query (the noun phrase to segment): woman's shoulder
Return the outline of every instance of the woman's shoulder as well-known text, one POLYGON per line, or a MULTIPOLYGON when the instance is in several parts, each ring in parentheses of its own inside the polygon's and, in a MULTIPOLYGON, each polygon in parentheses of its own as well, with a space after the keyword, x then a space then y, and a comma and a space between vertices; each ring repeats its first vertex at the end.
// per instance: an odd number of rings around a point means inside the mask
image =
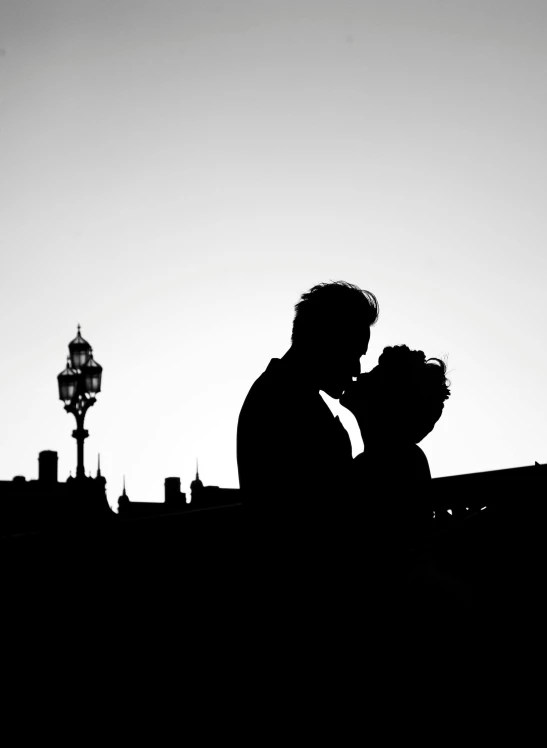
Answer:
POLYGON ((384 480, 389 474, 392 480, 398 481, 415 480, 431 480, 431 475, 427 458, 422 449, 416 443, 408 443, 404 444, 392 445, 390 449, 383 449, 365 448, 364 452, 355 457, 354 462, 357 469, 379 474, 384 480))
POLYGON ((424 452, 417 444, 411 442, 399 445, 392 455, 393 463, 393 469, 398 472, 401 479, 420 480, 429 480, 431 477, 428 460, 424 452))
POLYGON ((426 455, 419 445, 415 444, 411 444, 409 447, 409 457, 413 464, 416 479, 431 479, 431 475, 428 461, 426 455))

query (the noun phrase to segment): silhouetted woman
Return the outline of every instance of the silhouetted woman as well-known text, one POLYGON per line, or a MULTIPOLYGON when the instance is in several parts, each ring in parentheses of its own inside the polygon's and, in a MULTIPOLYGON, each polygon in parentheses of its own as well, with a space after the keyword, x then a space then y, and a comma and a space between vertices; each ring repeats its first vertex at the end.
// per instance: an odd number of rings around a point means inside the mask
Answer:
POLYGON ((358 501, 362 498, 365 506, 364 534, 370 546, 377 551, 378 573, 384 572, 392 578, 397 569, 408 566, 411 561, 410 552, 416 541, 428 536, 432 528, 431 487, 431 474, 426 456, 418 445, 433 429, 443 411, 444 403, 450 394, 444 362, 436 358, 427 359, 422 351, 411 350, 405 345, 385 348, 376 367, 372 371, 360 375, 342 396, 340 403, 350 410, 356 418, 363 438, 364 452, 354 459, 356 478, 356 497, 358 501))
POLYGON ((339 401, 354 414, 359 425, 365 447, 364 452, 355 459, 360 474, 377 487, 408 488, 411 484, 416 488, 422 483, 431 479, 428 461, 424 453, 418 445, 433 429, 442 414, 445 401, 450 395, 444 362, 436 358, 427 359, 422 351, 411 350, 405 345, 385 348, 379 359, 378 365, 370 372, 360 375, 339 401))

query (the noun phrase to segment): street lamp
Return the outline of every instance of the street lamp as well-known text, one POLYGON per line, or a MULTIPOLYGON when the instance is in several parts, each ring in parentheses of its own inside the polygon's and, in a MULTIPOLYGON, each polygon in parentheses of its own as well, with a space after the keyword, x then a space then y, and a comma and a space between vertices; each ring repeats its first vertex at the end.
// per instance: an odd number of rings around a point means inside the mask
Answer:
POLYGON ((93 358, 92 349, 88 342, 83 339, 80 333, 80 325, 78 325, 77 336, 69 344, 69 352, 66 369, 58 375, 59 397, 65 404, 65 410, 75 416, 77 427, 71 435, 77 440, 77 467, 76 476, 79 480, 85 477, 84 464, 84 441, 90 433, 83 428, 86 411, 96 402, 96 394, 101 391, 102 368, 93 358))

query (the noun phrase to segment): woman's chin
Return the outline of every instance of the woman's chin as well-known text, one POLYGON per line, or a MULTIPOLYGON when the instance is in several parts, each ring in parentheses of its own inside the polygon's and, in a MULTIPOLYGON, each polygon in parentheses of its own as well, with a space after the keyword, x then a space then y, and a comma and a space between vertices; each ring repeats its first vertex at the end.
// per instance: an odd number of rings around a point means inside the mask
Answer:
POLYGON ((417 438, 413 439, 414 443, 417 444, 421 443, 425 437, 429 435, 432 431, 434 427, 434 423, 431 427, 422 429, 422 430, 415 435, 416 437, 417 438))

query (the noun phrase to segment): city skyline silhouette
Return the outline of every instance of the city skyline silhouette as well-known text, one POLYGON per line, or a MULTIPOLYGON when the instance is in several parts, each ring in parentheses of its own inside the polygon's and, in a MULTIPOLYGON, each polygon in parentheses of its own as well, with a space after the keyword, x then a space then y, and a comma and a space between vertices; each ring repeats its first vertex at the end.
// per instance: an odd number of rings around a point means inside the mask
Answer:
MULTIPOLYGON (((361 368, 370 372, 385 347, 405 344, 446 360, 453 387, 450 406, 423 445, 433 478, 546 463, 547 357, 542 343, 546 318, 547 238, 544 217, 547 104, 543 96, 547 74, 547 7, 534 2, 469 4, 303 2, 297 15, 291 3, 259 4, 248 2, 71 4, 48 0, 40 4, 6 3, 0 9, 0 63, 4 181, 0 297, 4 361, 1 376, 0 479, 37 475, 37 454, 44 449, 58 452, 61 479, 76 469, 73 427, 57 396, 56 381, 68 343, 80 322, 104 369, 104 390, 86 418, 86 470, 94 473, 99 452, 111 506, 121 494, 124 473, 132 501, 162 501, 164 478, 179 475, 185 491, 194 477, 196 457, 206 484, 238 487, 235 444, 239 409, 251 384, 289 345, 293 308, 301 293, 317 283, 342 278, 374 292, 383 308, 361 368)), ((354 456, 363 448, 354 417, 326 396, 327 405, 349 431, 354 456)))

